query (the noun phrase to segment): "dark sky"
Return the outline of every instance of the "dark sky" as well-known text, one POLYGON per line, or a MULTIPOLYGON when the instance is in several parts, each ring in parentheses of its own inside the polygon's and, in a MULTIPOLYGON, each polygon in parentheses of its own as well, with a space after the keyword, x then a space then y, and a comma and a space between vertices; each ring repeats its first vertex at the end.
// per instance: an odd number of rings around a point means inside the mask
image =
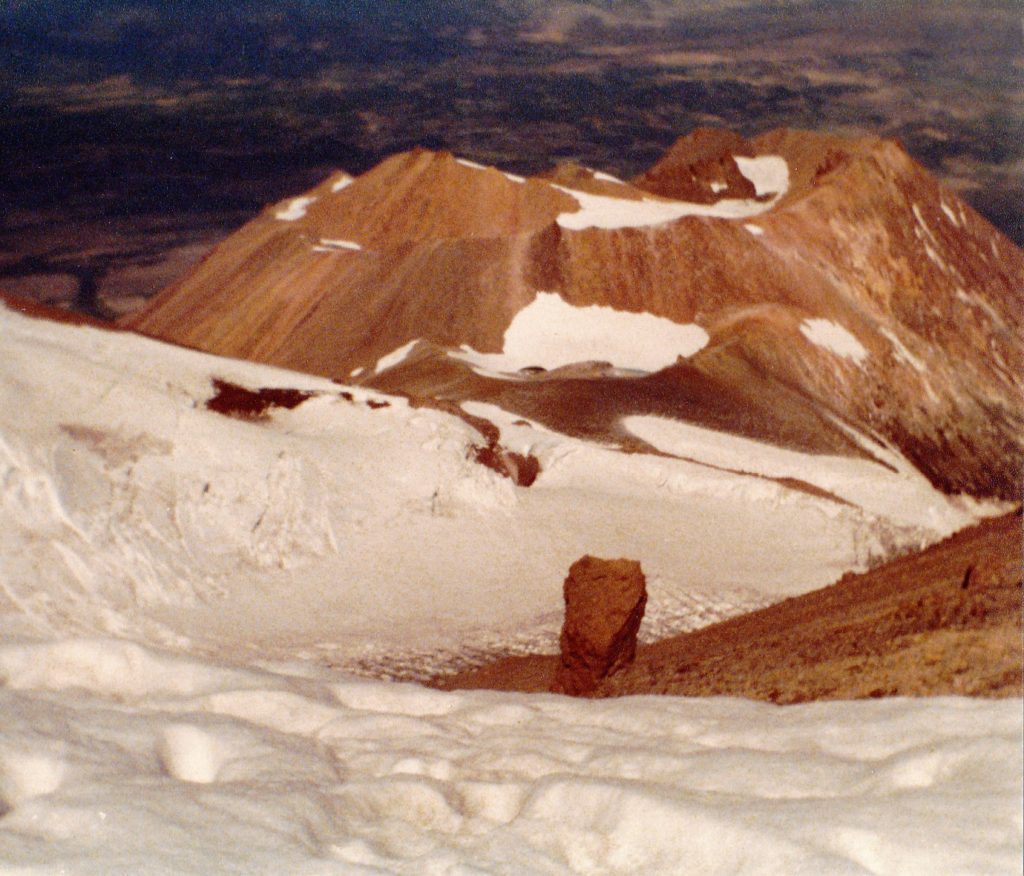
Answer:
POLYGON ((698 125, 722 125, 751 135, 780 125, 900 138, 913 155, 1020 244, 1024 240, 1021 15, 1018 3, 968 2, 660 2, 542 3, 538 0, 382 2, 147 2, 16 0, 0 5, 0 187, 5 209, 0 232, 0 284, 48 300, 67 303, 84 284, 127 309, 168 281, 208 246, 271 201, 307 188, 336 167, 361 173, 390 153, 423 144, 522 172, 538 172, 567 157, 625 176, 641 172, 678 136, 698 125))

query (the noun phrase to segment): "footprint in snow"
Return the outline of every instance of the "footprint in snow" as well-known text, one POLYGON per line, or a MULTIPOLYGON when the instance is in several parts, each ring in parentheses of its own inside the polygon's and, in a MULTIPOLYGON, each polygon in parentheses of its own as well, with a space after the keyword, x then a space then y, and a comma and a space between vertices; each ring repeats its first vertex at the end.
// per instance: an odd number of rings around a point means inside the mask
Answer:
POLYGON ((0 817, 8 813, 23 801, 52 793, 60 787, 65 773, 65 764, 62 758, 47 754, 31 753, 0 750, 0 817))
POLYGON ((207 732, 193 725, 181 724, 172 724, 164 728, 157 746, 157 754, 162 768, 171 777, 181 781, 203 784, 211 783, 216 780, 224 760, 224 754, 217 740, 207 732))

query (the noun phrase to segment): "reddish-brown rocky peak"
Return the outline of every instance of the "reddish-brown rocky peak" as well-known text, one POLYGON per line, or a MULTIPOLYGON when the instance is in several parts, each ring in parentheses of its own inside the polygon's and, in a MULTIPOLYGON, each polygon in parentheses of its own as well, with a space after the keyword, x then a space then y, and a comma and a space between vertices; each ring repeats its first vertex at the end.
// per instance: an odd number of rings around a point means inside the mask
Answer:
POLYGON ((655 165, 632 181, 636 187, 661 196, 697 203, 714 203, 724 198, 752 198, 756 195, 754 184, 741 173, 734 158, 735 155, 752 156, 754 152, 746 141, 734 132, 720 129, 698 128, 686 136, 680 137, 655 165))
POLYGON ((646 193, 615 177, 572 161, 561 161, 550 171, 542 174, 539 178, 576 191, 594 193, 627 200, 640 200, 646 197, 646 193))
MULTIPOLYGON (((825 179, 834 174, 838 177, 850 176, 849 169, 852 162, 888 163, 894 159, 902 165, 909 157, 896 142, 871 136, 848 139, 825 133, 785 128, 779 128, 757 136, 748 142, 748 148, 755 154, 777 154, 785 156, 789 168, 790 186, 790 197, 806 194, 825 179)), ((846 179, 847 186, 854 181, 846 179)), ((856 194, 865 195, 862 190, 856 194)))
POLYGON ((525 179, 442 152, 418 149, 391 157, 337 192, 314 190, 298 224, 310 237, 328 239, 352 239, 365 249, 423 240, 490 239, 537 230, 551 223, 560 212, 576 209, 576 203, 567 195, 540 182, 525 179))
POLYGON ((1018 498, 1024 429, 1020 403, 1024 357, 1021 295, 1024 253, 914 162, 896 143, 871 137, 849 139, 781 128, 747 140, 734 133, 702 129, 683 138, 634 186, 586 168, 563 164, 547 179, 526 179, 440 152, 419 150, 394 156, 356 179, 338 173, 310 191, 270 207, 124 324, 153 335, 208 351, 333 377, 354 375, 377 390, 499 403, 514 413, 607 440, 621 416, 653 413, 651 396, 607 390, 619 378, 584 362, 613 359, 611 345, 626 345, 616 367, 637 365, 625 324, 548 364, 534 360, 534 343, 548 349, 559 331, 569 336, 599 312, 619 324, 626 314, 641 314, 707 334, 706 347, 655 361, 662 369, 683 354, 686 368, 651 383, 663 415, 749 432, 750 412, 722 414, 721 393, 693 396, 693 380, 728 389, 727 396, 775 410, 791 410, 794 392, 828 415, 785 430, 803 445, 834 447, 832 417, 894 445, 941 490, 1018 498), (538 381, 521 371, 513 381, 492 376, 485 365, 465 365, 465 350, 506 354, 512 370, 532 365, 572 368, 538 381), (760 387, 759 401, 750 402, 752 380, 760 387), (558 320, 542 314, 557 301, 558 320), (393 354, 419 342, 407 358, 393 354))
POLYGON ((645 577, 638 562, 627 559, 607 560, 586 555, 573 564, 564 583, 565 616, 561 637, 561 660, 553 686, 553 691, 573 695, 587 695, 593 692, 601 681, 631 663, 635 657, 637 633, 643 616, 647 598, 645 577))
POLYGON ((559 161, 552 169, 544 174, 544 178, 561 185, 578 189, 594 178, 594 173, 586 167, 574 161, 559 161))
POLYGON ((749 144, 740 134, 726 129, 703 127, 698 127, 687 134, 679 137, 654 167, 672 164, 687 164, 728 155, 753 155, 749 144))

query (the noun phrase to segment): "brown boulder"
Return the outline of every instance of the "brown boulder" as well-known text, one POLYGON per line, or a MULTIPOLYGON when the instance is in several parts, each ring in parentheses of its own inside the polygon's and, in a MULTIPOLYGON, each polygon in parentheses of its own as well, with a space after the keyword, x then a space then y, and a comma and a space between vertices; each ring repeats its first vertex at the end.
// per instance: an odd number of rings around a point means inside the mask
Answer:
POLYGON ((556 692, 577 695, 590 695, 602 680, 630 664, 635 657, 637 633, 643 616, 647 597, 645 577, 638 562, 626 559, 608 560, 586 555, 573 564, 564 583, 565 615, 561 637, 561 659, 552 689, 556 692))

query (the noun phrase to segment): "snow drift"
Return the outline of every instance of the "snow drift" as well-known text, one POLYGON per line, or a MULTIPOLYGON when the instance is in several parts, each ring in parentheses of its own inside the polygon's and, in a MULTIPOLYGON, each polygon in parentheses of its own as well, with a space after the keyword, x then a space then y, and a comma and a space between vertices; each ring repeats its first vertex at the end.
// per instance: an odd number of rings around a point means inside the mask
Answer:
POLYGON ((411 685, 355 680, 309 666, 238 667, 173 655, 121 641, 66 638, 43 644, 4 643, 0 648, 0 851, 7 872, 97 874, 325 873, 706 874, 818 873, 859 874, 1008 873, 1019 864, 1021 849, 1021 726, 1019 701, 897 700, 776 707, 729 699, 630 698, 612 701, 579 701, 561 697, 433 692, 411 685))

